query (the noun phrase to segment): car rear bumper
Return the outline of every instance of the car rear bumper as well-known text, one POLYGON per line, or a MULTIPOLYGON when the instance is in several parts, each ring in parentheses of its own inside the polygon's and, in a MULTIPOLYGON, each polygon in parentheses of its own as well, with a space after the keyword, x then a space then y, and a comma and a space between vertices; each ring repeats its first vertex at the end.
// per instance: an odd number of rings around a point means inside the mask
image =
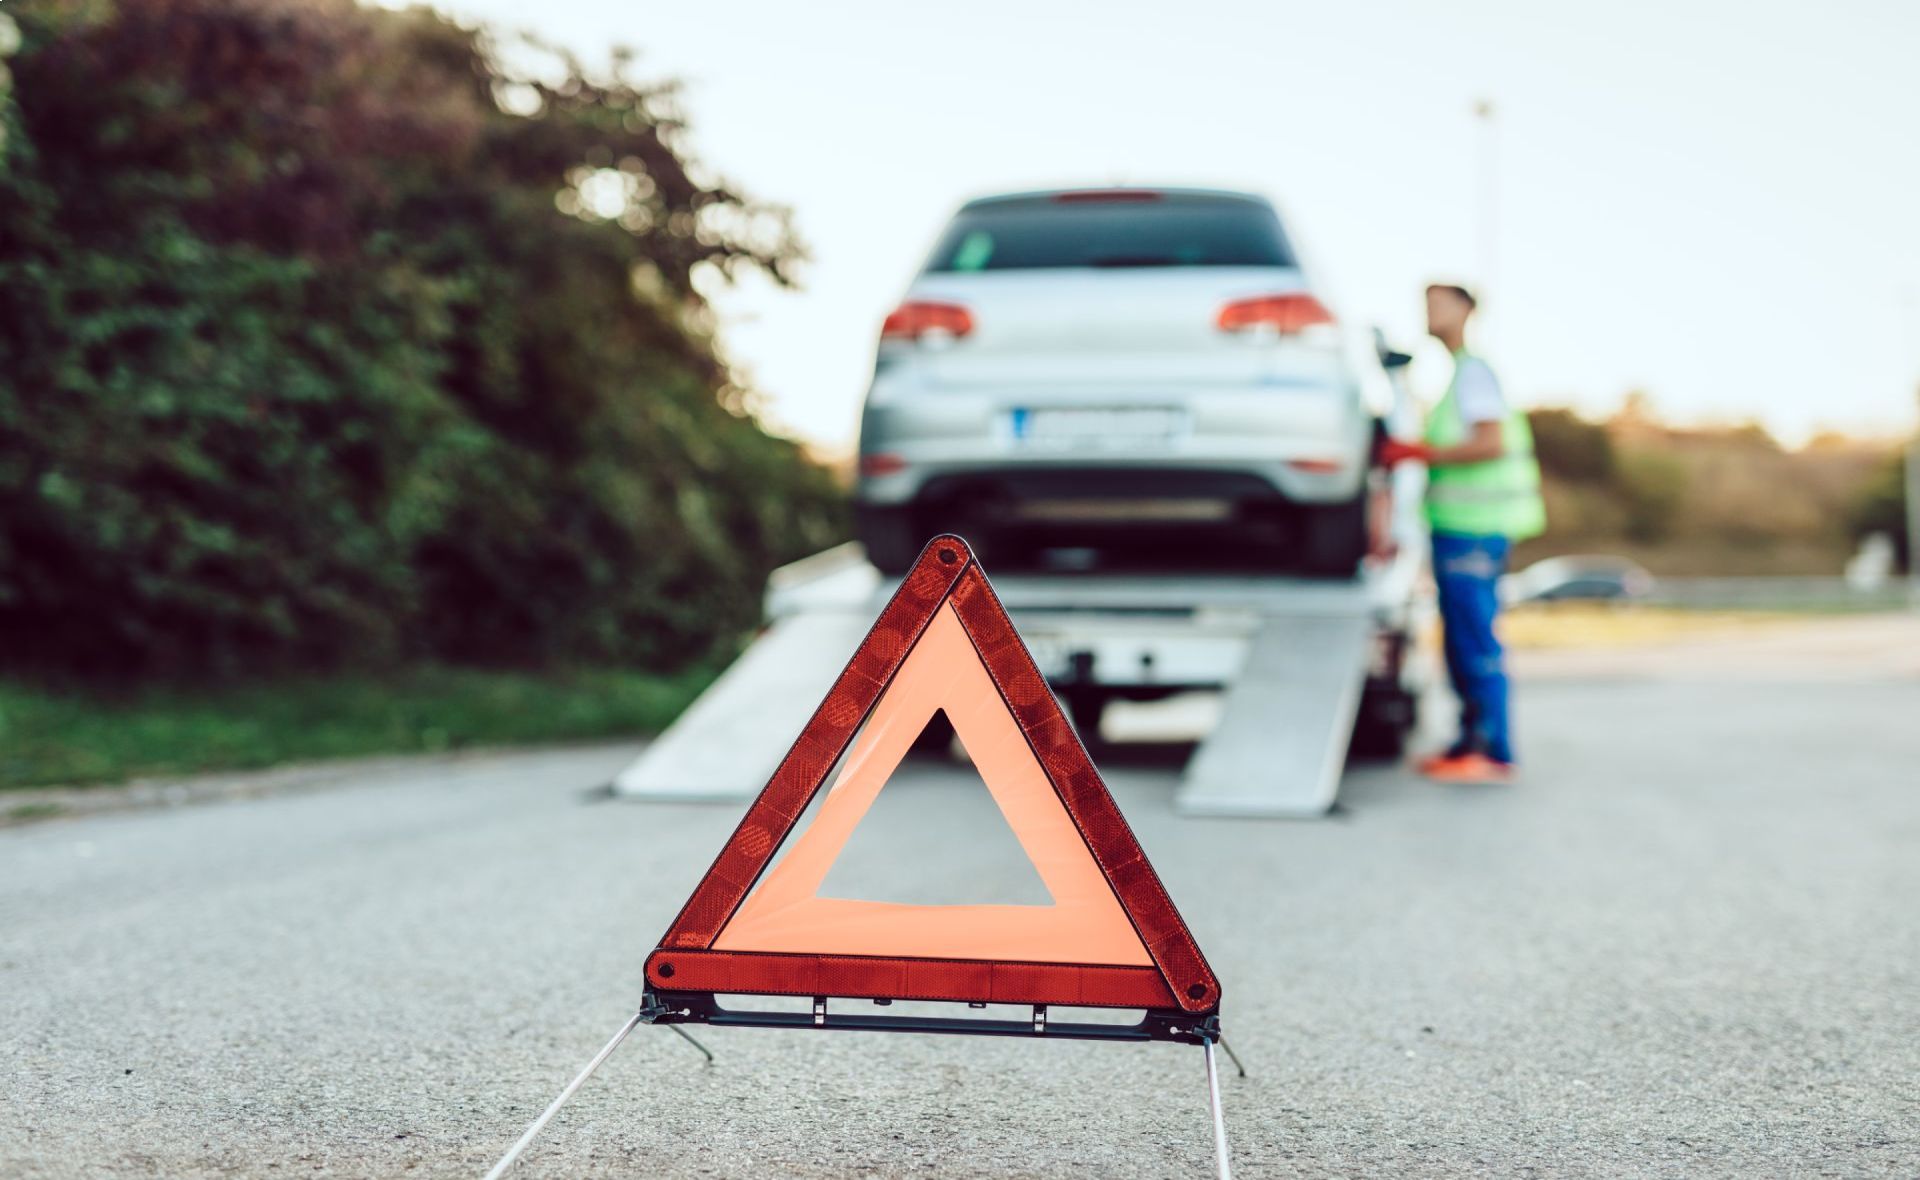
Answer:
POLYGON ((1222 510, 1209 505, 1243 505, 1276 502, 1324 504, 1343 502, 1358 494, 1364 482, 1364 465, 1359 454, 1344 462, 1315 454, 1302 465, 1284 461, 1239 462, 1223 459, 1171 459, 1165 455, 1101 456, 1097 464, 1062 461, 1010 461, 1004 456, 983 457, 971 462, 952 458, 917 462, 908 454, 901 469, 882 475, 862 475, 856 496, 861 502, 878 506, 967 501, 996 503, 1027 514, 1069 518, 1079 514, 1112 515, 1104 506, 1138 505, 1137 516, 1155 520, 1212 519, 1222 510))
POLYGON ((1094 501, 1283 501, 1322 505, 1349 500, 1362 488, 1373 428, 1356 395, 1326 384, 1225 386, 1178 392, 1141 388, 1094 391, 1064 390, 891 388, 881 379, 870 393, 862 422, 858 498, 869 505, 894 506, 963 496, 994 498, 1008 503, 1094 501), (1023 417, 1061 411, 1161 414, 1173 425, 1154 438, 1102 433, 1098 428, 1086 436, 1036 438, 1020 434, 1023 417))

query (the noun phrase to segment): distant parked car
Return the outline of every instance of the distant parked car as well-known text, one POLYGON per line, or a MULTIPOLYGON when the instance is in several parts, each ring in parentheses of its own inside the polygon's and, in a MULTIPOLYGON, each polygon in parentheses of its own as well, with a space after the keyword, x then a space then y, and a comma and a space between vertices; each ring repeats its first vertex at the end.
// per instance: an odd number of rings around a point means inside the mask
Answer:
POLYGON ((1256 195, 1212 189, 1121 188, 1031 192, 981 198, 961 207, 881 332, 874 378, 863 409, 856 504, 859 535, 871 560, 885 572, 902 572, 934 531, 961 531, 997 568, 1053 546, 1151 543, 1228 554, 1266 553, 1305 572, 1350 577, 1367 548, 1366 479, 1376 415, 1392 399, 1381 359, 1365 336, 1338 324, 1302 265, 1272 205, 1256 195))
POLYGON ((1500 587, 1501 599, 1509 603, 1581 600, 1619 601, 1640 599, 1652 592, 1654 577, 1637 563, 1622 557, 1602 555, 1571 555, 1544 559, 1503 578, 1500 587))

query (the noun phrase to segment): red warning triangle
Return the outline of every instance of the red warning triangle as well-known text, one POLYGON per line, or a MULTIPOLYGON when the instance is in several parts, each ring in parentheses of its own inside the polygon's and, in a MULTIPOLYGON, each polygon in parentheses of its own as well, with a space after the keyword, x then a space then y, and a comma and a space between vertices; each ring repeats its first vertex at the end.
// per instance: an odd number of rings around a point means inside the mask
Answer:
POLYGON ((963 540, 943 535, 929 544, 645 965, 648 983, 663 991, 1099 1006, 1212 1012, 1221 998, 1219 984, 963 540), (1051 905, 916 905, 821 897, 819 887, 862 818, 930 716, 943 709, 1054 901, 1051 905), (786 856, 768 866, 837 765, 842 769, 786 856))

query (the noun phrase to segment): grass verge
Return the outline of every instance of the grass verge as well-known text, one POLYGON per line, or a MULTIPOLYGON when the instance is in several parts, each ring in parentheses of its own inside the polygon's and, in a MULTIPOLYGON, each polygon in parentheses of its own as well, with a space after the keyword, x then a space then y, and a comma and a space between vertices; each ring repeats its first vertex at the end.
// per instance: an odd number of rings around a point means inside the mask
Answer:
POLYGON ((1816 613, 1777 611, 1703 610, 1637 605, 1618 605, 1575 602, 1519 605, 1502 613, 1499 625, 1501 637, 1510 646, 1523 649, 1579 649, 1651 646, 1687 640, 1737 636, 1823 617, 1816 613))
POLYGON ((109 783, 133 777, 258 768, 288 762, 394 753, 437 752, 466 747, 575 741, 658 732, 711 681, 718 669, 705 667, 670 676, 615 670, 533 673, 425 667, 382 676, 358 675, 267 682, 215 689, 151 689, 115 696, 53 691, 0 679, 0 789, 52 785, 109 783))

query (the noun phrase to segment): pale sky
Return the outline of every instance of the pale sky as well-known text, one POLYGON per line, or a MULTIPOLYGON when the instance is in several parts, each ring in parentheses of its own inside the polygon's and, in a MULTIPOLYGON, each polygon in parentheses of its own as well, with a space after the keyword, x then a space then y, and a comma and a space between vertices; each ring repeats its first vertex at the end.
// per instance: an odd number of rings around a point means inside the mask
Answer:
MULTIPOLYGON (((775 0, 660 3, 585 0, 440 0, 444 9, 508 29, 529 28, 597 62, 615 42, 638 47, 646 74, 683 78, 696 156, 751 195, 791 205, 814 254, 798 293, 755 281, 718 295, 727 353, 765 397, 775 427, 835 448, 851 444, 878 327, 958 201, 981 192, 1074 183, 1187 183, 1253 189, 1278 201, 1344 321, 1383 325, 1403 346, 1419 339, 1421 286, 1435 276, 1482 282, 1475 183, 1486 133, 1470 112, 1480 97, 1497 105, 1497 235, 1482 346, 1518 401, 1606 411, 1635 386, 1680 420, 1758 418, 1791 441, 1824 426, 1873 433, 1911 428, 1920 373, 1920 3, 1659 0, 1576 6, 1513 0, 1387 3, 973 1, 963 5, 775 0)), ((1415 377, 1430 392, 1445 382, 1445 358, 1429 343, 1415 377)))

